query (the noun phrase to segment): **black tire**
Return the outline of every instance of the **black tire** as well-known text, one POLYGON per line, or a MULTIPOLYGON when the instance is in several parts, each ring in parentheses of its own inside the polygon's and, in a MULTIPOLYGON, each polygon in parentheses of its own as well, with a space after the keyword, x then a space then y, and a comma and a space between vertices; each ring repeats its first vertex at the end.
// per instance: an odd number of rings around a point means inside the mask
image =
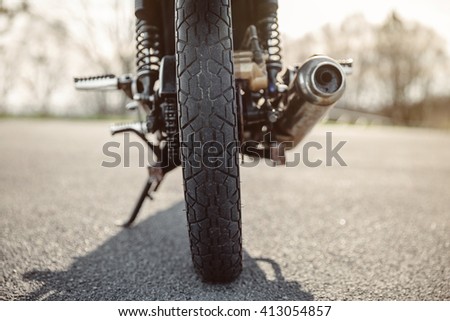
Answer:
POLYGON ((238 128, 235 83, 233 71, 233 55, 230 0, 176 0, 176 40, 178 91, 185 196, 190 244, 194 266, 204 282, 230 282, 238 276, 242 269, 242 247, 239 166, 237 145, 238 141, 238 128))

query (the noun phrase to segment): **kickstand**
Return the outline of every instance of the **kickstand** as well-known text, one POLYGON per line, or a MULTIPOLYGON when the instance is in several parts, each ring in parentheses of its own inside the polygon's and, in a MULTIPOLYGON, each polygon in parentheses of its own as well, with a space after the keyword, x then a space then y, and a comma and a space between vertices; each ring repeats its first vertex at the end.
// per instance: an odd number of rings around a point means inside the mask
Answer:
POLYGON ((123 227, 128 228, 132 225, 136 218, 144 202, 147 197, 151 200, 153 200, 152 193, 156 191, 164 177, 164 172, 161 167, 154 167, 148 166, 148 172, 149 176, 143 189, 130 217, 127 222, 119 225, 123 227))

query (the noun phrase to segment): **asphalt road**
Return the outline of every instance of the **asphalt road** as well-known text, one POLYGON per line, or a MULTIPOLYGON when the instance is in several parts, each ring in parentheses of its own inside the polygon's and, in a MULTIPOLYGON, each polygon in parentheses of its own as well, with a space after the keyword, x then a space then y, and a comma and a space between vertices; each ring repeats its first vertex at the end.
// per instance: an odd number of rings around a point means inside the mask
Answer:
MULTIPOLYGON (((450 133, 431 130, 373 127, 319 126, 306 139, 324 144, 326 131, 333 133, 333 145, 342 140, 348 141, 339 153, 348 166, 322 166, 309 168, 303 164, 288 168, 271 168, 264 164, 242 170, 242 190, 244 249, 244 271, 238 280, 228 285, 202 284, 192 269, 183 206, 181 170, 176 170, 167 177, 153 203, 147 203, 134 228, 126 231, 113 225, 118 220, 125 220, 145 179, 145 169, 138 168, 134 157, 130 168, 103 168, 101 162, 109 159, 102 154, 102 146, 109 141, 108 124, 102 122, 24 121, 2 120, 0 124, 0 300, 15 300, 450 300, 450 133)), ((324 149, 310 155, 310 159, 325 158, 324 149)))

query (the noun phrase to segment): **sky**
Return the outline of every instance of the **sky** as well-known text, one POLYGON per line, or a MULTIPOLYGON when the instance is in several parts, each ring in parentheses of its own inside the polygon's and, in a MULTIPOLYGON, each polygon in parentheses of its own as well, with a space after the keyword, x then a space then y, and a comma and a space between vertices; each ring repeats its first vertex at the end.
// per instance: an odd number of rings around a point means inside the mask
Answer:
MULTIPOLYGON (((318 30, 322 26, 328 23, 337 24, 349 16, 358 13, 362 13, 369 22, 376 23, 380 23, 394 10, 403 18, 409 20, 416 20, 429 27, 435 29, 446 41, 450 53, 450 0, 345 0, 341 1, 335 0, 279 0, 279 9, 278 13, 279 17, 280 30, 287 36, 293 38, 298 38, 309 32, 318 30)), ((56 2, 61 7, 67 7, 67 4, 61 5, 60 1, 50 0, 30 0, 42 6, 46 4, 47 7, 54 7, 56 2)), ((112 2, 112 0, 103 0, 87 1, 91 4, 100 4, 104 2, 112 2)), ((130 8, 134 5, 134 0, 122 0, 130 4, 130 8)), ((6 2, 16 2, 21 0, 6 0, 6 2)), ((102 13, 100 9, 96 14, 102 13)))
POLYGON ((450 0, 368 0, 364 1, 360 0, 346 0, 342 1, 332 0, 322 0, 318 1, 312 0, 307 1, 299 0, 279 0, 279 9, 278 14, 279 18, 280 30, 287 36, 294 38, 300 37, 305 34, 318 29, 323 25, 328 23, 337 24, 343 20, 347 16, 357 13, 362 13, 370 23, 380 23, 394 10, 404 19, 418 21, 425 25, 434 29, 446 40, 449 53, 450 51, 450 0))

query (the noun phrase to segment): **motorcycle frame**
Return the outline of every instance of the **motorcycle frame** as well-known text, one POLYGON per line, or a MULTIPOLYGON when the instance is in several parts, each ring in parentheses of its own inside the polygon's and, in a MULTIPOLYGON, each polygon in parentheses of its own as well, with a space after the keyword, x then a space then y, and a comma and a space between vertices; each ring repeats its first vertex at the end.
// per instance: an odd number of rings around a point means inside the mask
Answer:
MULTIPOLYGON (((351 72, 351 60, 337 62, 325 56, 314 56, 301 65, 283 69, 277 18, 278 0, 231 0, 231 8, 233 20, 234 63, 236 86, 236 99, 238 119, 239 142, 235 142, 240 153, 251 157, 270 159, 275 166, 285 164, 285 151, 297 145, 312 128, 343 94, 345 87, 345 73, 344 68, 351 72)), ((178 119, 177 102, 177 78, 175 52, 175 0, 135 0, 136 30, 136 56, 137 72, 135 76, 129 75, 118 77, 112 75, 84 78, 75 78, 75 86, 79 89, 121 89, 133 101, 126 106, 131 110, 144 110, 147 118, 131 124, 120 124, 112 126, 111 131, 113 135, 126 132, 135 133, 153 152, 157 159, 156 163, 148 167, 148 178, 129 219, 123 226, 128 227, 133 223, 146 197, 152 199, 152 193, 156 191, 166 173, 181 165, 178 119), (147 138, 147 134, 154 135, 153 143, 147 138)))

